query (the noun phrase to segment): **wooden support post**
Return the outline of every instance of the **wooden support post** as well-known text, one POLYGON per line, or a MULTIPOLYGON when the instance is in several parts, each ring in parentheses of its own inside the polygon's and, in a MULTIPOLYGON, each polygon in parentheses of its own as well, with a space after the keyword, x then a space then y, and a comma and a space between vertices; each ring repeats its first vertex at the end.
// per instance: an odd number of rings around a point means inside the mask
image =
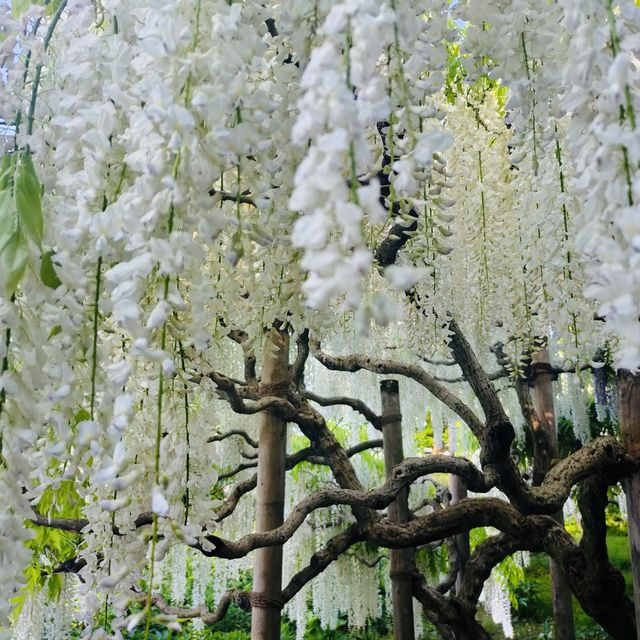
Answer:
MULTIPOLYGON (((552 460, 558 457, 558 450, 556 424, 553 395, 551 370, 548 349, 544 346, 537 353, 533 363, 534 379, 534 390, 533 399, 536 412, 540 422, 539 427, 543 433, 533 435, 537 442, 544 441, 545 445, 535 449, 539 459, 534 461, 534 483, 539 484, 549 470, 552 460)), ((552 598, 555 636, 556 640, 575 640, 575 630, 571 591, 564 575, 555 560, 549 559, 552 588, 552 598)), ((559 522, 563 524, 563 515, 561 511, 554 516, 559 522)))
MULTIPOLYGON (((640 458, 640 375, 634 375, 626 370, 618 370, 619 398, 620 408, 619 412, 621 437, 629 452, 636 457, 640 458)), ((637 637, 640 640, 640 472, 626 479, 624 486, 626 496, 629 540, 631 557, 631 567, 633 579, 635 614, 636 619, 637 637)))
MULTIPOLYGON (((463 578, 466 565, 470 557, 470 540, 468 532, 464 532, 454 536, 455 546, 458 558, 458 573, 456 577, 455 588, 455 594, 459 593, 463 578)), ((451 496, 451 505, 467 497, 467 490, 466 486, 461 478, 455 474, 451 474, 449 481, 449 489, 451 496)))
MULTIPOLYGON (((264 412, 261 416, 259 434, 256 509, 256 532, 264 532, 282 525, 284 512, 286 449, 286 422, 272 413, 264 412)), ((255 550, 253 576, 251 640, 279 640, 281 617, 282 546, 274 546, 255 550)), ((273 329, 267 336, 263 359, 260 392, 265 395, 279 395, 282 391, 281 387, 287 384, 289 374, 288 367, 289 338, 287 332, 273 329)))
MULTIPOLYGON (((414 549, 391 549, 390 554, 390 571, 392 590, 393 618, 393 640, 415 640, 413 609, 413 579, 412 574, 414 549)), ((402 438, 402 432, 398 380, 384 380, 380 382, 382 409, 384 461, 386 477, 389 478, 394 467, 404 461, 402 438)), ((408 499, 408 491, 406 487, 386 509, 390 522, 401 523, 407 522, 409 518, 408 499)))

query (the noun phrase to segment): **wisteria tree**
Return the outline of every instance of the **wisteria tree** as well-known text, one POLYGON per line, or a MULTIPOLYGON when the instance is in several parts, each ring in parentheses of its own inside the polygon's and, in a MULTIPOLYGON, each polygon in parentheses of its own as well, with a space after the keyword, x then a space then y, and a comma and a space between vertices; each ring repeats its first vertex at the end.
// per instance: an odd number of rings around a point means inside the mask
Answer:
MULTIPOLYGON (((634 606, 607 555, 605 515, 609 487, 625 482, 635 576, 640 578, 640 455, 640 278, 639 80, 640 7, 632 0, 388 0, 284 0, 277 2, 214 0, 50 0, 41 6, 1 5, 4 147, 0 172, 0 484, 0 625, 6 638, 70 637, 72 623, 85 638, 121 638, 137 627, 148 639, 153 625, 201 627, 223 619, 232 604, 252 612, 252 638, 279 639, 282 611, 296 622, 299 639, 312 610, 329 628, 343 610, 354 627, 378 615, 380 578, 393 598, 395 638, 413 640, 415 618, 426 617, 446 640, 489 638, 476 616, 480 599, 510 636, 509 600, 502 571, 533 551, 549 555, 558 602, 570 593, 614 639, 635 639, 640 581, 634 606), (595 393, 598 415, 620 424, 620 435, 592 436, 586 414, 587 397, 595 393), (579 447, 560 461, 553 413, 571 419, 579 447), (564 527, 560 513, 577 503, 582 533, 577 541, 564 527), (253 587, 245 590, 232 586, 241 569, 253 567, 253 587), (533 459, 521 455, 527 432, 533 435, 533 459), (435 576, 429 554, 443 560, 435 576)), ((557 606, 557 638, 572 638, 571 624, 557 606)))

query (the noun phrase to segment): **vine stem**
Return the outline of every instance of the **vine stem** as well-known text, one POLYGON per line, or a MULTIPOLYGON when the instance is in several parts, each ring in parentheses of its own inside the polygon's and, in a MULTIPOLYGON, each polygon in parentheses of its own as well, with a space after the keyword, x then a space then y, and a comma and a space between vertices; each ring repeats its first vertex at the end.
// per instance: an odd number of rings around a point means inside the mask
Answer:
MULTIPOLYGON (((39 63, 36 67, 33 83, 31 98, 27 118, 27 134, 31 136, 33 129, 33 124, 38 91, 41 76, 41 72, 43 64, 39 63)), ((62 0, 53 16, 44 38, 43 46, 45 52, 48 47, 56 27, 67 5, 67 0, 62 0)))
POLYGON ((96 285, 93 309, 93 333, 92 356, 91 382, 90 403, 90 412, 91 420, 94 420, 95 416, 96 379, 97 367, 98 324, 99 316, 99 303, 101 284, 102 255, 98 257, 96 272, 96 285))
MULTIPOLYGON (((190 496, 189 491, 190 469, 190 443, 189 420, 189 406, 188 387, 186 383, 184 383, 184 404, 185 422, 186 444, 185 477, 185 482, 186 484, 184 497, 185 507, 184 524, 187 525, 188 523, 190 496)), ((186 360, 182 342, 179 339, 178 345, 181 361, 181 366, 184 373, 186 374, 186 360)))
MULTIPOLYGON (((355 153, 355 148, 352 138, 349 142, 348 154, 349 158, 350 184, 350 192, 353 200, 356 204, 360 204, 357 192, 358 180, 355 153)), ((351 75, 351 54, 352 40, 351 21, 348 17, 347 24, 347 29, 345 51, 346 75, 346 84, 349 91, 353 94, 354 90, 351 75)))

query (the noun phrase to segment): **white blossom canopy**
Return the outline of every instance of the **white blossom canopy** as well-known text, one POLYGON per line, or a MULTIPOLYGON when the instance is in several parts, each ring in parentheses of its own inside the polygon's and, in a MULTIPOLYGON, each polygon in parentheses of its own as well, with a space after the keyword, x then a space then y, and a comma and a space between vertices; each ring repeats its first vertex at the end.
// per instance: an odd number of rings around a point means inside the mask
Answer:
MULTIPOLYGON (((307 329, 321 341, 370 332, 370 348, 446 358, 446 318, 454 316, 485 358, 490 345, 503 344, 514 368, 538 338, 549 337, 560 366, 580 367, 603 352, 622 368, 640 367, 640 138, 635 125, 640 103, 640 7, 632 0, 387 0, 284 0, 277 2, 210 0, 54 0, 21 12, 0 6, 3 81, 0 93, 0 113, 6 126, 0 181, 0 422, 3 463, 0 479, 6 499, 0 512, 0 612, 6 615, 28 559, 22 521, 48 492, 72 480, 86 520, 83 574, 99 594, 133 583, 146 563, 147 543, 132 535, 103 563, 101 549, 113 543, 113 525, 130 532, 139 513, 155 513, 152 557, 159 558, 172 539, 194 540, 216 526, 209 492, 195 489, 213 485, 211 425, 237 420, 206 376, 213 370, 235 377, 243 367, 238 348, 226 345, 232 331, 242 330, 257 353, 262 349, 265 329, 283 321, 295 336, 307 329)), ((104 602, 97 594, 86 612, 89 618, 104 602)))

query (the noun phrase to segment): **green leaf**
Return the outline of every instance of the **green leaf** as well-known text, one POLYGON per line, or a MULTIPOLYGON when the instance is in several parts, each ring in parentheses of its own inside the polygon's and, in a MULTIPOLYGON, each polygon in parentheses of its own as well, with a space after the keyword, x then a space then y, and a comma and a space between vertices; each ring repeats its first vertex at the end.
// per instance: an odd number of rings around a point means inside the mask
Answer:
POLYGON ((0 191, 0 253, 1 253, 13 234, 18 231, 17 218, 14 208, 13 198, 10 189, 0 191))
POLYGON ((49 601, 57 601, 62 593, 63 583, 61 574, 54 574, 49 576, 47 581, 48 597, 49 601))
POLYGON ((15 168, 15 161, 18 154, 14 153, 5 153, 0 160, 0 189, 4 190, 10 187, 13 181, 13 175, 15 168))
POLYGON ((77 412, 74 417, 74 425, 76 425, 80 422, 92 419, 90 414, 86 409, 82 408, 80 408, 77 412))
POLYGON ((14 188, 15 192, 16 208, 21 224, 35 243, 40 247, 42 243, 43 231, 43 217, 41 205, 41 188, 29 153, 23 152, 19 157, 14 188))
POLYGON ((48 337, 49 340, 62 332, 62 328, 61 325, 55 325, 52 329, 48 337))
POLYGON ((23 276, 28 262, 29 254, 28 246, 25 238, 18 228, 11 235, 6 243, 0 252, 0 279, 7 298, 10 298, 14 294, 18 284, 23 276))
POLYGON ((61 285, 61 282, 57 275, 52 261, 52 257, 55 252, 53 251, 48 251, 42 254, 40 272, 40 277, 43 283, 48 287, 54 289, 61 285))

